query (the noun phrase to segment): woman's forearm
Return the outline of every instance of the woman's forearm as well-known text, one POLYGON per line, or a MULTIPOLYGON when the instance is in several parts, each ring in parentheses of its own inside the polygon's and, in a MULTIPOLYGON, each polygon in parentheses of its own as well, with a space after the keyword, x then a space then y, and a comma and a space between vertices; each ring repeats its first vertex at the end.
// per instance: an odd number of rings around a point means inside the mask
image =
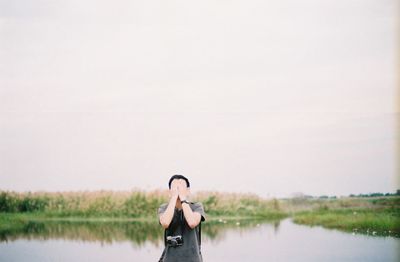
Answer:
POLYGON ((201 214, 197 212, 193 212, 189 205, 190 204, 184 203, 182 205, 183 213, 189 227, 193 229, 194 228, 200 223, 201 218, 201 214))
POLYGON ((175 209, 176 203, 178 196, 176 195, 177 196, 172 196, 169 202, 168 206, 166 210, 160 217, 160 221, 161 225, 165 228, 168 228, 173 218, 175 209))

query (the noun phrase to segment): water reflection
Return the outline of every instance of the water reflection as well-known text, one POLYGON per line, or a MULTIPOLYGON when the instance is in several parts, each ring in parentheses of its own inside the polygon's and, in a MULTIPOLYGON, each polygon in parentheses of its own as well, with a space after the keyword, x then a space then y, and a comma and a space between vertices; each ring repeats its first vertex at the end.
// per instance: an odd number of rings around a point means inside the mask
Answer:
MULTIPOLYGON (((335 230, 328 230, 321 227, 309 227, 294 224, 289 218, 281 221, 244 220, 236 221, 208 221, 202 225, 202 247, 204 261, 228 261, 232 262, 251 261, 358 261, 399 261, 398 253, 400 240, 392 237, 381 237, 352 234, 335 230)), ((17 229, 0 232, 0 261, 30 261, 34 262, 39 261, 136 261, 146 262, 157 261, 163 248, 163 230, 157 222, 49 222, 44 223, 30 222, 17 229)))
POLYGON ((29 222, 20 228, 4 232, 0 232, 0 241, 13 241, 19 239, 26 239, 30 240, 34 239, 47 240, 52 239, 77 240, 87 242, 101 241, 103 244, 130 240, 140 247, 146 240, 156 244, 163 235, 156 223, 132 222, 127 223, 125 222, 68 222, 64 221, 60 222, 47 221, 45 222, 29 222))
MULTIPOLYGON (((57 239, 88 242, 100 242, 104 244, 116 242, 128 241, 132 242, 135 246, 141 247, 147 241, 157 246, 163 244, 163 228, 156 222, 97 222, 55 221, 37 222, 31 221, 21 227, 4 231, 0 231, 0 241, 5 242, 14 241, 19 239, 32 240, 46 240, 57 239)), ((239 231, 255 229, 262 224, 268 224, 274 228, 274 232, 277 233, 279 229, 280 221, 252 220, 230 220, 210 221, 202 224, 202 238, 217 242, 224 241, 227 230, 235 230, 239 231)))
POLYGON ((268 227, 272 227, 274 234, 278 234, 280 224, 281 220, 243 220, 237 221, 233 220, 233 221, 212 222, 207 224, 202 227, 202 233, 204 230, 206 237, 205 241, 209 240, 215 243, 223 242, 228 236, 226 235, 232 230, 236 231, 240 234, 244 232, 257 231, 261 225, 268 227))

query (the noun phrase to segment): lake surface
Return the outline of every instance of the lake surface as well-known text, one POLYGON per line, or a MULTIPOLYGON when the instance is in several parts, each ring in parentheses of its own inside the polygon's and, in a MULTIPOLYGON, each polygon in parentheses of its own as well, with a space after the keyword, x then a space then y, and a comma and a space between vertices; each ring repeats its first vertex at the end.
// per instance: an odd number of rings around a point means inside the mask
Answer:
MULTIPOLYGON (((271 222, 261 221, 220 222, 204 223, 202 227, 202 254, 205 262, 240 261, 387 261, 399 261, 400 238, 384 237, 352 234, 318 227, 311 227, 293 224, 289 218, 284 220, 271 222)), ((161 226, 155 223, 123 222, 116 223, 106 222, 47 222, 45 223, 32 223, 20 230, 0 233, 0 261, 138 261, 143 262, 157 261, 163 249, 163 232, 161 226)))

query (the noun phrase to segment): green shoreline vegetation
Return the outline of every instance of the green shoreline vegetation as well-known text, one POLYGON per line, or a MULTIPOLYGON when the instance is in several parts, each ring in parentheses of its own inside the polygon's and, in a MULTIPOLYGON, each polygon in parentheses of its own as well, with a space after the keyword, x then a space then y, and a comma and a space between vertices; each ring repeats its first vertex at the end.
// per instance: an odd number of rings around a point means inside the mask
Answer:
POLYGON ((320 226, 331 229, 336 229, 357 234, 363 234, 381 236, 389 236, 400 237, 400 198, 397 193, 390 196, 375 196, 369 197, 365 195, 361 197, 349 197, 339 198, 309 199, 303 200, 298 203, 297 209, 292 215, 294 223, 312 226, 320 226), (309 208, 305 208, 308 204, 309 208))
POLYGON ((295 215, 293 220, 295 223, 313 226, 322 226, 326 228, 343 230, 349 232, 366 234, 384 236, 393 236, 400 237, 400 213, 398 210, 388 209, 371 210, 359 209, 350 209, 348 210, 344 209, 340 210, 331 210, 307 211, 295 215))
MULTIPOLYGON (((371 197, 354 197, 333 198, 325 197, 315 198, 302 196, 288 199, 264 199, 254 194, 247 194, 212 192, 198 192, 192 196, 192 201, 199 201, 203 203, 207 217, 207 223, 223 223, 257 219, 268 220, 276 220, 291 217, 295 223, 313 226, 321 226, 356 233, 376 235, 387 235, 400 237, 400 195, 382 195, 371 197)), ((160 204, 168 202, 168 191, 164 190, 146 192, 138 190, 130 191, 106 191, 47 192, 27 192, 21 193, 9 191, 0 191, 0 234, 23 227, 28 223, 35 222, 118 222, 136 222, 157 223, 157 210, 160 204)))

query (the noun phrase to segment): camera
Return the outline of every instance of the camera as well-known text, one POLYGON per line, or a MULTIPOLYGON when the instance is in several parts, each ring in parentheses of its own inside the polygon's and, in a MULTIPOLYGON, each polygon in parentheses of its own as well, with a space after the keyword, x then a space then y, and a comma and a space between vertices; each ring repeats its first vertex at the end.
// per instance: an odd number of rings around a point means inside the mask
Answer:
POLYGON ((176 235, 178 236, 167 236, 167 244, 172 247, 181 246, 183 245, 183 239, 181 235, 176 235))

